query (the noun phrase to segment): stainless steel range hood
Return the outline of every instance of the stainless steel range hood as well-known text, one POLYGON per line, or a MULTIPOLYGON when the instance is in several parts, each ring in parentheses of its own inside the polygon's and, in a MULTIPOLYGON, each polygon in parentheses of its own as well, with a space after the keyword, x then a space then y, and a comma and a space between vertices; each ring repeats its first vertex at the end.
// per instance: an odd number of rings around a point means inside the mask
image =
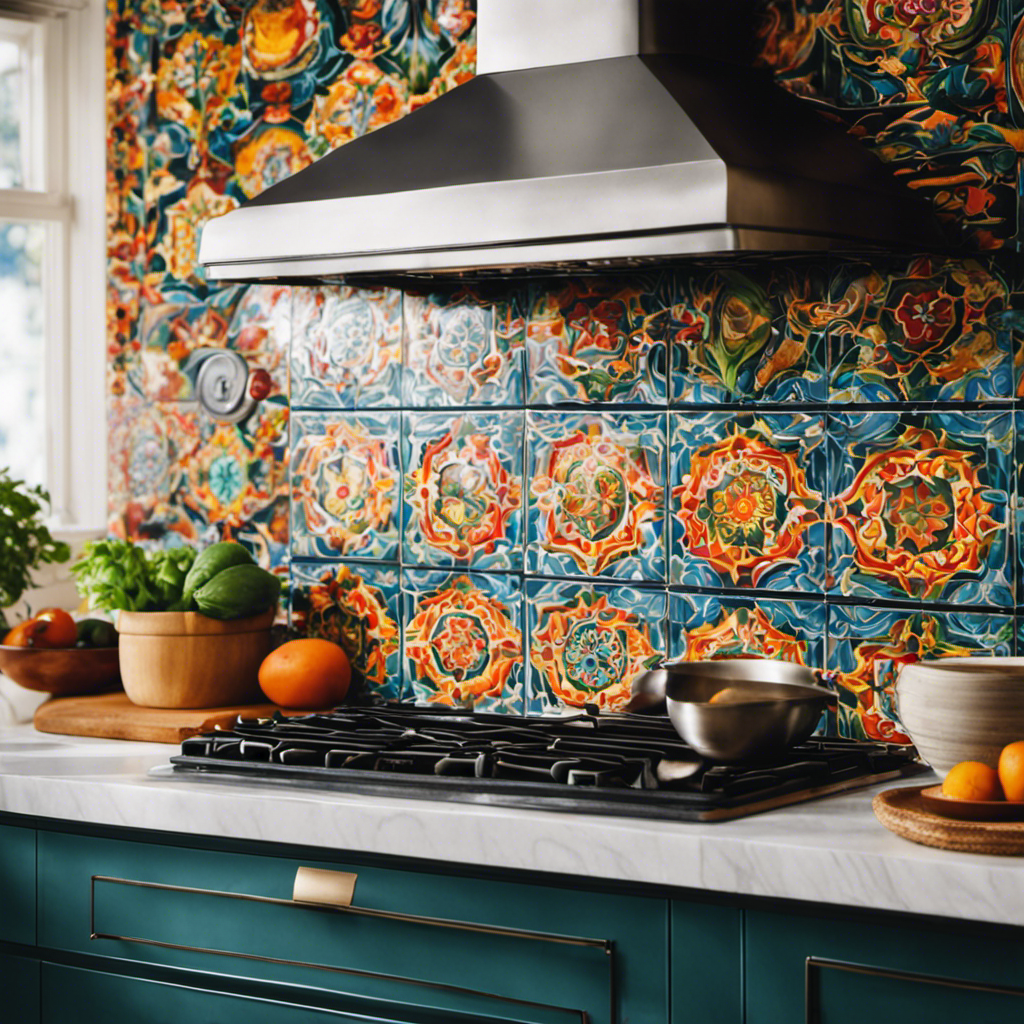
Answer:
POLYGON ((607 266, 729 251, 937 247, 944 243, 929 210, 855 139, 773 83, 768 72, 750 66, 755 3, 743 0, 478 0, 478 76, 396 123, 353 141, 204 228, 199 257, 211 279, 242 280, 502 272, 527 267, 607 266))

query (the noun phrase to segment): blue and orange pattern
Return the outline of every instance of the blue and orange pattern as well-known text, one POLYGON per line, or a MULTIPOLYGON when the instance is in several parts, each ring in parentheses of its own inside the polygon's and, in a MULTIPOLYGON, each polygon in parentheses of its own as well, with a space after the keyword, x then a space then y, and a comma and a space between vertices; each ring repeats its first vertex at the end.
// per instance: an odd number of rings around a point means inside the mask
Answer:
POLYGON ((922 196, 974 255, 767 256, 688 260, 638 271, 431 286, 430 291, 340 285, 210 287, 194 264, 200 225, 344 142, 392 121, 473 75, 475 5, 469 0, 261 0, 181 6, 108 2, 111 531, 161 545, 238 538, 292 580, 291 624, 346 646, 365 695, 522 714, 622 708, 633 677, 665 657, 778 656, 838 672, 839 718, 825 725, 845 735, 902 740, 892 686, 899 664, 922 657, 1024 651, 1024 284, 1015 262, 981 251, 1018 248, 1024 92, 1024 13, 996 0, 769 0, 762 32, 762 59, 782 85, 841 121, 922 196), (241 425, 213 425, 192 402, 194 352, 230 346, 270 373, 273 391, 256 416, 241 425))

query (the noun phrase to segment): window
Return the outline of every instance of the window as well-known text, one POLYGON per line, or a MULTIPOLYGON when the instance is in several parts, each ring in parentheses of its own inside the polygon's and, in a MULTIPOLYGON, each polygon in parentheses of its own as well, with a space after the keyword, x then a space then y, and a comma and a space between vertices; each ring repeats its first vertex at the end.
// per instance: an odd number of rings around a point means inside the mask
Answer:
POLYGON ((105 147, 103 119, 103 4, 92 0, 80 10, 68 9, 76 0, 0 0, 0 466, 9 466, 16 476, 49 488, 58 525, 96 526, 103 522, 105 481, 103 291, 103 190, 105 147))

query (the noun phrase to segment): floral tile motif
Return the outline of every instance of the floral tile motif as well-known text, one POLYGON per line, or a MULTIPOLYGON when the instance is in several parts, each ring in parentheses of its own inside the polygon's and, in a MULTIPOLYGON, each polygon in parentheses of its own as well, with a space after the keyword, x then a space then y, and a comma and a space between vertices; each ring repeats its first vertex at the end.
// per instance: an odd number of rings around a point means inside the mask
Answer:
POLYGON ((530 636, 529 714, 565 714, 593 704, 602 711, 619 711, 629 699, 633 678, 658 664, 665 656, 665 623, 667 596, 665 591, 599 584, 528 580, 527 595, 530 636))
POLYGON ((738 414, 730 412, 670 413, 671 445, 671 583, 705 587, 750 587, 766 590, 824 592, 826 455, 824 416, 800 414, 738 414))
POLYGON ((698 265, 673 277, 673 293, 668 296, 662 316, 669 320, 660 328, 671 337, 672 401, 678 403, 769 401, 824 401, 824 337, 816 318, 826 289, 824 272, 816 262, 786 258, 754 262, 698 265))
POLYGON ((518 575, 465 574, 407 569, 403 575, 404 632, 403 639, 407 685, 417 702, 513 713, 523 712, 523 672, 522 581, 518 575))
POLYGON ((829 398, 835 402, 878 402, 1009 399, 1013 397, 1012 334, 1009 324, 1010 285, 993 263, 920 257, 903 266, 887 269, 880 260, 870 264, 845 261, 837 267, 831 282, 827 307, 820 314, 828 323, 830 354, 829 398))
POLYGON ((392 288, 368 289, 345 286, 295 287, 293 302, 294 334, 291 357, 292 397, 293 408, 342 408, 393 407, 399 405, 401 396, 402 293, 392 288))
POLYGON ((399 460, 400 415, 395 412, 351 414, 296 413, 292 437, 291 480, 292 510, 292 554, 298 557, 351 557, 398 561, 401 474, 399 460))
POLYGON ((388 700, 401 698, 400 631, 400 590, 398 569, 354 563, 323 564, 296 561, 292 563, 291 626, 306 635, 328 639, 341 645, 349 656, 353 670, 353 693, 357 696, 388 700))
POLYGON ((406 404, 416 407, 483 405, 522 405, 523 399, 524 297, 512 286, 494 295, 464 288, 454 293, 422 294, 406 292, 404 299, 405 346, 404 396, 406 404))
POLYGON ((639 402, 664 405, 667 398, 665 318, 654 315, 660 308, 655 286, 656 277, 640 278, 575 278, 557 282, 542 282, 531 289, 529 318, 526 331, 530 404, 553 405, 569 402, 639 402))
POLYGON ((828 667, 839 674, 839 733, 847 737, 910 743, 899 720, 895 700, 894 687, 901 665, 923 660, 972 655, 981 651, 1003 656, 1013 654, 1014 628, 1012 616, 973 612, 951 612, 834 605, 829 608, 828 667))
POLYGON ((480 569, 522 569, 523 498, 522 483, 524 412, 447 414, 406 414, 404 418, 405 512, 403 562, 410 565, 468 567, 480 569))
POLYGON ((608 576, 625 579, 664 581, 666 573, 664 535, 664 489, 666 466, 666 416, 652 413, 619 414, 531 413, 527 414, 528 458, 530 487, 527 571, 565 575, 608 576))
POLYGON ((838 413, 829 417, 830 520, 832 525, 829 592, 849 597, 885 597, 1009 607, 1013 605, 1010 552, 1010 463, 1013 447, 1012 414, 979 412, 912 414, 880 413, 838 413))

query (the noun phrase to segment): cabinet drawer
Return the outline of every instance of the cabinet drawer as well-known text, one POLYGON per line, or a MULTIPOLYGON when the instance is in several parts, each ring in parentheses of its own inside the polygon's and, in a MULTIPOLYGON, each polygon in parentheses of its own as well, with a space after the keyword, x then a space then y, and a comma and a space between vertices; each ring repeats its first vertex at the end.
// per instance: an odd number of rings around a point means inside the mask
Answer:
POLYGON ((274 981, 299 983, 402 1004, 538 1022, 578 1021, 585 1010, 593 1024, 606 1024, 615 1018, 623 1024, 662 1024, 667 1018, 667 901, 382 868, 306 861, 41 832, 39 838, 39 943, 43 946, 274 981), (356 873, 353 912, 308 907, 289 902, 299 866, 356 873), (407 918, 435 918, 436 924, 407 918), (234 899, 224 893, 258 898, 234 899))
POLYGON ((0 956, 0 1023, 5 1024, 38 1024, 40 1011, 39 1003, 40 995, 40 965, 37 961, 15 956, 0 956))
POLYGON ((107 974, 85 969, 42 964, 42 992, 41 1024, 108 1024, 112 1021, 144 1022, 148 1024, 226 1024, 233 1021, 253 1024, 357 1024, 358 1019, 345 1013, 162 982, 107 974))
POLYGON ((0 912, 0 940, 23 943, 30 945, 35 944, 36 926, 36 834, 34 830, 10 826, 0 826, 0 879, 3 885, 3 908, 0 912))
POLYGON ((745 927, 747 1024, 773 1024, 781 1020, 814 1024, 861 1024, 866 1013, 884 1024, 933 1024, 938 1021, 1000 1022, 1024 1019, 1024 928, 988 936, 961 923, 873 922, 862 918, 822 917, 747 910, 745 927))

